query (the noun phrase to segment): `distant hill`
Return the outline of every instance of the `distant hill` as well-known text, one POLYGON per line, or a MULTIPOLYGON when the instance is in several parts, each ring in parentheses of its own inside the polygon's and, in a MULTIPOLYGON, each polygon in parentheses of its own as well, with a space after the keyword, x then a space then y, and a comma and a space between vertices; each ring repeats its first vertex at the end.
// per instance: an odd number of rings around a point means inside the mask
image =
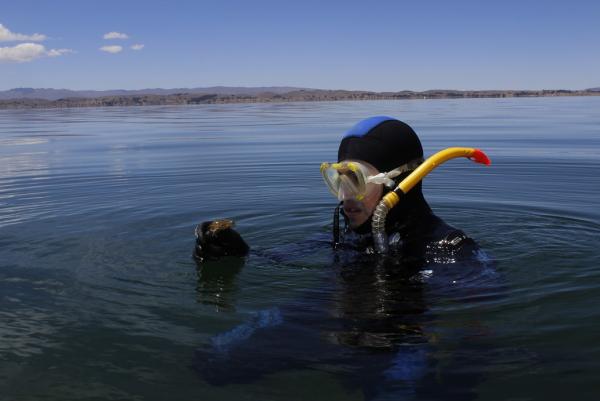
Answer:
POLYGON ((111 96, 159 95, 164 96, 178 94, 206 94, 229 95, 249 95, 253 96, 263 93, 282 94, 297 90, 301 90, 306 88, 286 87, 237 87, 215 86, 213 87, 181 88, 166 89, 158 88, 154 88, 139 90, 105 90, 101 91, 93 90, 77 90, 42 88, 16 88, 4 91, 0 91, 0 100, 23 99, 33 99, 54 100, 70 98, 95 98, 111 96))
POLYGON ((494 90, 472 91, 443 90, 384 92, 335 90, 301 89, 279 87, 245 88, 213 87, 211 88, 179 89, 151 89, 140 91, 70 91, 47 89, 30 89, 22 88, 10 91, 10 96, 20 95, 20 98, 0 99, 0 109, 42 108, 90 107, 169 105, 190 105, 205 104, 290 102, 380 100, 422 99, 504 98, 525 97, 584 96, 600 96, 600 90, 494 90), (38 96, 57 96, 61 94, 58 99, 45 99, 38 96), (74 92, 78 96, 71 96, 74 92))
POLYGON ((587 91, 596 92, 600 92, 600 87, 594 87, 596 88, 592 88, 586 89, 587 91))

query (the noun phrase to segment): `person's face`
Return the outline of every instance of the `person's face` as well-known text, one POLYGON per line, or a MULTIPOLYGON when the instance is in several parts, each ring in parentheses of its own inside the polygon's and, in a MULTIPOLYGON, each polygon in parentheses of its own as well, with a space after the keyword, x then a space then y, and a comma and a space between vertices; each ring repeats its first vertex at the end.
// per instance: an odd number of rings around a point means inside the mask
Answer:
POLYGON ((346 199, 343 203, 343 209, 344 213, 348 218, 350 227, 353 229, 358 227, 367 221, 375 209, 382 196, 383 190, 383 185, 377 185, 375 190, 370 192, 360 201, 353 199, 346 199))

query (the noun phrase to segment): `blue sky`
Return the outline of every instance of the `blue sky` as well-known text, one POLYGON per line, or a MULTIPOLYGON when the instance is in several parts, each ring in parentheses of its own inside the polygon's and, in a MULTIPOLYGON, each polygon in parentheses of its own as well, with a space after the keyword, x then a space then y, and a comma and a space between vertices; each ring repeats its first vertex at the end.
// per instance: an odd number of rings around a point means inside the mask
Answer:
POLYGON ((5 0, 0 8, 0 90, 18 87, 44 87, 78 89, 128 89, 214 86, 294 86, 331 89, 401 90, 452 89, 531 89, 554 88, 577 89, 600 86, 600 1, 419 1, 280 1, 159 1, 105 0, 100 2, 55 0, 49 1, 5 0), (112 32, 124 33, 128 39, 104 39, 103 35, 112 32), (122 50, 114 54, 99 49, 105 46, 121 46, 122 50), (131 49, 136 44, 144 46, 139 50, 131 49))

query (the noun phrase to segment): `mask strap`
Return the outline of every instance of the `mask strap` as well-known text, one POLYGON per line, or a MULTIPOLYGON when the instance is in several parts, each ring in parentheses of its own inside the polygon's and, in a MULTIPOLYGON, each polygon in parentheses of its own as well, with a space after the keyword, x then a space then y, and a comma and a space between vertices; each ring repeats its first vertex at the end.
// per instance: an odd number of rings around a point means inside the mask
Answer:
POLYGON ((333 248, 336 249, 339 245, 340 235, 339 218, 340 208, 344 202, 340 202, 334 211, 333 222, 333 248))
POLYGON ((388 172, 383 172, 373 176, 369 176, 367 179, 367 183, 383 184, 390 188, 394 188, 395 184, 394 178, 406 172, 414 170, 423 163, 424 159, 420 158, 411 161, 399 167, 388 172))

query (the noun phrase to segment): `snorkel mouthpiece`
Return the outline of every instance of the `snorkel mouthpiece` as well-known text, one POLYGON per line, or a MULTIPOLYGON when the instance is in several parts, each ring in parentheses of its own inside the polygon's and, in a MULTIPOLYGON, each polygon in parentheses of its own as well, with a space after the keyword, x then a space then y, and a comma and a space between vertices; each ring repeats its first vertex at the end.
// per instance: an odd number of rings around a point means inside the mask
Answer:
POLYGON ((478 149, 458 147, 451 147, 438 152, 427 159, 400 183, 395 189, 384 196, 377 206, 373 214, 372 221, 372 231, 375 249, 377 253, 384 254, 389 251, 387 236, 385 229, 386 218, 389 211, 400 202, 401 198, 406 194, 419 182, 435 168, 449 160, 459 157, 465 157, 475 162, 487 165, 491 164, 490 160, 484 152, 478 149))

